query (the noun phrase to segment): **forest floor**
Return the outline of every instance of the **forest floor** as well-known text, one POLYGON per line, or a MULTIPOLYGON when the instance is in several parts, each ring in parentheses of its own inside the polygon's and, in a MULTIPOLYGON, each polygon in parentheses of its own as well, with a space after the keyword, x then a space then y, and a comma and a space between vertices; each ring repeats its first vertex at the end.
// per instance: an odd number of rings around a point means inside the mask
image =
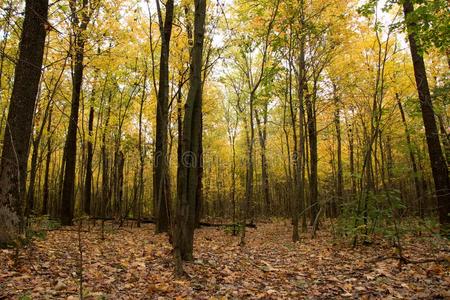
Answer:
MULTIPOLYGON (((222 228, 209 228, 197 230, 195 240, 195 261, 184 265, 189 278, 183 280, 174 278, 171 248, 166 235, 155 235, 153 225, 146 225, 141 228, 118 228, 110 223, 106 224, 105 239, 101 239, 100 226, 88 228, 84 227, 81 233, 82 253, 82 271, 84 299, 314 299, 330 299, 343 298, 374 299, 404 298, 409 299, 450 299, 449 243, 431 236, 405 238, 403 242, 405 256, 414 261, 399 267, 398 260, 387 258, 396 255, 389 243, 381 242, 352 249, 347 241, 336 241, 330 231, 322 230, 314 240, 309 235, 297 243, 291 242, 291 227, 289 221, 264 224, 259 224, 257 229, 248 229, 246 247, 239 247, 239 237, 233 237, 222 228), (436 258, 445 259, 439 262, 423 262, 436 258)), ((0 299, 79 299, 80 251, 77 227, 49 231, 45 239, 36 239, 16 256, 13 250, 0 250, 0 299)))

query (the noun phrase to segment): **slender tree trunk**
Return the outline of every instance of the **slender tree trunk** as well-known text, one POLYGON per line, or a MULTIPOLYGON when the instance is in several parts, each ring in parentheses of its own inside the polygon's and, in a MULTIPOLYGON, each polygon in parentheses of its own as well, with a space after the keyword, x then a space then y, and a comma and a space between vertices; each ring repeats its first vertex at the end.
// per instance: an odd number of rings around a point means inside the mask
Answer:
POLYGON ((450 184, 448 176, 448 168, 443 155, 439 139, 439 135, 433 109, 424 60, 419 52, 416 40, 415 28, 416 24, 410 20, 414 10, 413 3, 409 0, 404 0, 403 5, 404 14, 407 24, 408 36, 413 64, 415 77, 425 129, 426 138, 431 165, 432 172, 435 186, 435 195, 437 199, 439 215, 439 219, 441 226, 441 232, 445 237, 450 237, 450 184))
POLYGON ((206 0, 195 0, 195 7, 194 34, 194 44, 192 52, 190 87, 186 103, 183 124, 182 154, 183 160, 178 163, 177 208, 176 213, 175 228, 173 236, 175 261, 176 263, 176 273, 179 275, 183 273, 181 260, 189 261, 193 259, 193 242, 195 225, 197 190, 198 192, 198 183, 201 141, 202 92, 202 61, 205 30, 206 6, 206 0))
POLYGON ((142 95, 140 100, 139 113, 139 132, 138 139, 139 161, 139 176, 137 202, 137 220, 138 218, 137 226, 140 227, 141 223, 141 219, 144 191, 144 177, 145 155, 145 151, 143 143, 143 111, 144 105, 147 95, 147 89, 148 67, 145 61, 145 66, 142 95))
MULTIPOLYGON (((101 155, 102 167, 101 165, 102 171, 102 182, 101 205, 101 216, 106 218, 107 205, 109 201, 110 197, 110 183, 109 166, 109 162, 107 150, 106 145, 107 141, 106 139, 110 116, 110 107, 108 107, 106 113, 102 136, 101 155)), ((111 94, 109 96, 111 99, 111 94)))
POLYGON ((334 87, 335 93, 334 97, 335 103, 335 124, 337 147, 337 168, 336 195, 336 199, 332 202, 331 209, 332 213, 332 217, 336 217, 338 214, 338 206, 336 202, 342 203, 343 199, 344 187, 343 174, 342 151, 341 125, 341 106, 339 97, 336 94, 336 87, 334 87))
POLYGON ((417 166, 416 158, 414 154, 413 147, 410 134, 407 123, 406 118, 401 101, 397 93, 396 98, 397 102, 401 116, 402 122, 404 127, 406 140, 412 169, 415 189, 416 196, 418 204, 419 214, 422 219, 424 217, 423 206, 423 192, 422 187, 420 183, 420 178, 421 176, 417 166))
POLYGON ((253 181, 254 169, 253 162, 254 156, 253 152, 255 131, 254 124, 254 109, 255 93, 253 90, 250 94, 249 104, 250 102, 249 113, 250 111, 249 120, 249 132, 247 150, 247 160, 245 194, 243 209, 242 229, 241 234, 240 245, 245 245, 246 226, 247 220, 253 218, 253 181))
POLYGON ((174 9, 174 0, 167 0, 165 8, 165 18, 163 23, 162 19, 162 15, 160 7, 159 0, 156 0, 157 5, 161 36, 161 49, 160 62, 159 85, 157 105, 156 143, 154 161, 154 178, 153 182, 154 202, 156 225, 155 229, 156 233, 168 232, 169 229, 170 217, 170 194, 168 176, 169 167, 168 164, 168 140, 167 135, 168 129, 169 89, 169 65, 170 43, 172 32, 172 28, 174 9))
POLYGON ((45 164, 44 178, 43 191, 43 201, 42 214, 45 215, 49 213, 49 191, 50 193, 49 184, 49 180, 50 166, 52 150, 52 143, 51 130, 52 122, 53 106, 52 103, 49 109, 49 115, 47 125, 47 150, 45 164))
POLYGON ((23 232, 24 228, 23 215, 23 202, 25 194, 28 156, 32 131, 32 124, 41 74, 46 34, 46 25, 48 13, 48 0, 26 0, 25 15, 19 48, 19 59, 15 69, 15 76, 4 137, 2 155, 0 166, 0 244, 11 242, 15 237, 17 233, 23 232))
POLYGON ((264 203, 265 213, 266 216, 269 216, 270 212, 270 195, 268 170, 268 166, 266 153, 267 137, 267 129, 268 113, 267 102, 263 109, 263 118, 262 123, 259 115, 257 110, 255 110, 255 115, 257 123, 259 139, 261 150, 261 166, 262 186, 264 203))
POLYGON ((309 148, 310 154, 310 176, 309 187, 310 191, 311 215, 311 225, 313 225, 317 217, 319 211, 318 194, 318 159, 317 140, 316 117, 315 106, 314 101, 315 96, 307 95, 306 98, 306 107, 308 119, 307 123, 308 125, 309 148))
POLYGON ((85 33, 90 20, 87 10, 89 4, 87 0, 83 0, 81 8, 82 18, 81 23, 77 15, 78 14, 76 0, 71 0, 70 5, 71 9, 73 30, 75 31, 74 38, 74 48, 71 50, 74 51, 74 67, 72 77, 72 86, 71 109, 69 120, 69 124, 64 148, 63 161, 64 170, 62 192, 61 196, 62 200, 62 204, 60 213, 61 223, 64 225, 72 225, 73 221, 75 201, 75 185, 76 167, 77 145, 77 130, 79 115, 79 109, 81 97, 81 92, 83 80, 84 64, 85 33))
POLYGON ((353 120, 352 123, 346 123, 347 129, 348 140, 349 154, 349 168, 351 180, 351 196, 352 198, 356 196, 357 188, 355 169, 355 155, 354 134, 354 129, 353 120))
MULTIPOLYGON (((303 186, 301 182, 301 161, 299 147, 300 146, 297 135, 297 110, 294 105, 293 101, 292 92, 293 87, 292 80, 292 67, 293 63, 292 48, 292 32, 289 38, 289 60, 288 89, 289 105, 291 120, 292 132, 294 147, 292 160, 294 172, 294 187, 290 195, 291 199, 292 213, 292 241, 296 242, 300 240, 300 236, 298 228, 299 218, 300 220, 300 214, 299 210, 302 209, 302 204, 304 203, 303 192, 303 186)), ((303 79, 298 79, 299 86, 303 79)), ((299 93, 299 98, 302 98, 301 93, 299 93)), ((286 141, 288 139, 286 132, 286 141)))
MULTIPOLYGON (((199 144, 198 163, 198 179, 196 195, 195 204, 195 228, 200 228, 200 223, 202 215, 203 205, 203 171, 204 173, 203 164, 203 112, 200 118, 200 126, 199 133, 200 137, 199 140, 200 146, 199 144)), ((202 89, 203 91, 203 86, 202 89)))
POLYGON ((92 168, 93 154, 93 134, 94 112, 94 108, 91 102, 90 111, 89 109, 88 132, 87 155, 86 170, 86 174, 84 188, 84 194, 85 192, 84 199, 85 203, 84 204, 84 212, 88 215, 92 214, 91 213, 92 186, 93 172, 92 168))

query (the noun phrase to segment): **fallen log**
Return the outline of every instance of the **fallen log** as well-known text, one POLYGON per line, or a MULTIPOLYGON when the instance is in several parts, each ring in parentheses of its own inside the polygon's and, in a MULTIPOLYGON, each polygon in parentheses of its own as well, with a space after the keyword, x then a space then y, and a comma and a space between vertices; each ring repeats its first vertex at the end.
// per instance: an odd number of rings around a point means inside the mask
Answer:
MULTIPOLYGON (((200 222, 200 226, 203 227, 238 227, 242 225, 240 224, 226 223, 216 223, 204 222, 200 222)), ((109 221, 123 222, 126 221, 133 221, 137 222, 139 220, 136 218, 124 218, 120 219, 109 217, 91 217, 90 220, 109 221)), ((143 224, 155 224, 155 220, 152 218, 143 218, 139 221, 143 224)), ((250 223, 246 224, 246 228, 251 228, 256 229, 257 225, 254 223, 250 223)))

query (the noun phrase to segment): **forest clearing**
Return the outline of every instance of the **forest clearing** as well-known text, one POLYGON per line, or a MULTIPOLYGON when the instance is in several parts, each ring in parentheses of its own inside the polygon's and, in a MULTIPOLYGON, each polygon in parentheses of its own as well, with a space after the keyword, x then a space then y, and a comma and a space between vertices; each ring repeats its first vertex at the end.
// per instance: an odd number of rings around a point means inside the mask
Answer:
POLYGON ((0 278, 3 288, 0 298, 29 299, 79 299, 80 278, 85 299, 297 299, 301 298, 316 299, 356 298, 363 299, 447 299, 450 295, 450 279, 448 275, 449 251, 448 244, 425 233, 420 236, 408 237, 404 244, 404 253, 411 261, 400 264, 390 243, 380 240, 369 246, 353 249, 349 245, 334 239, 329 229, 320 232, 315 240, 308 237, 296 243, 292 242, 288 224, 282 222, 262 223, 257 228, 249 230, 246 248, 239 247, 239 239, 222 228, 209 228, 197 230, 195 241, 194 261, 186 265, 187 278, 176 279, 173 270, 172 248, 166 236, 154 235, 154 225, 145 225, 141 228, 119 227, 106 223, 105 240, 101 238, 100 225, 97 221, 97 226, 89 228, 86 223, 81 233, 82 253, 82 263, 80 263, 80 249, 78 243, 78 227, 64 228, 71 231, 51 231, 45 239, 36 241, 28 249, 24 249, 15 263, 13 250, 1 252, 0 278))
POLYGON ((0 0, 0 299, 395 299, 450 299, 450 0, 0 0))

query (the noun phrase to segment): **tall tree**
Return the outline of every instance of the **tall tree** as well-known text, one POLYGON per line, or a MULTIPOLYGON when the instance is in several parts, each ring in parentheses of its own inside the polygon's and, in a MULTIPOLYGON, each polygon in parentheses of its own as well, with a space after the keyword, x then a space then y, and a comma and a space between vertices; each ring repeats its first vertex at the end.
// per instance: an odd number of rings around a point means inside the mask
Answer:
POLYGON ((425 130, 427 146, 430 159, 433 178, 435 186, 435 195, 437 199, 439 214, 439 219, 441 226, 441 233, 450 238, 450 183, 448 175, 448 168, 442 150, 439 139, 439 134, 436 123, 431 96, 427 78, 426 70, 424 60, 417 43, 416 38, 416 29, 417 25, 414 16, 414 7, 411 0, 403 0, 403 9, 407 27, 408 37, 415 78, 425 130))
POLYGON ((14 84, 12 93, 4 138, 2 156, 0 164, 0 243, 12 242, 16 235, 24 230, 23 209, 27 171, 27 166, 32 130, 32 124, 41 74, 45 43, 48 13, 48 0, 26 0, 25 15, 19 48, 19 58, 15 70, 14 84))
POLYGON ((336 193, 336 197, 332 199, 331 208, 331 216, 336 217, 338 213, 338 204, 342 202, 343 198, 344 186, 343 174, 342 151, 341 123, 341 108, 340 99, 336 89, 337 89, 335 84, 333 84, 333 94, 335 105, 335 111, 334 122, 336 133, 337 150, 336 148, 337 156, 337 166, 336 193))
POLYGON ((194 45, 192 51, 190 81, 190 87, 186 102, 183 124, 182 149, 181 161, 178 162, 177 187, 177 201, 175 227, 173 236, 176 271, 179 275, 183 273, 182 264, 183 260, 188 261, 192 260, 193 244, 195 225, 197 192, 200 163, 202 128, 201 124, 202 112, 202 72, 203 50, 205 31, 206 7, 206 0, 195 0, 195 7, 194 32, 194 45))
POLYGON ((155 145, 153 189, 154 197, 154 214, 156 221, 156 225, 155 229, 156 233, 166 232, 169 228, 170 212, 170 202, 168 154, 168 136, 169 88, 169 65, 170 43, 172 31, 174 8, 174 0, 167 0, 165 7, 165 17, 163 21, 160 5, 160 0, 156 0, 161 38, 161 47, 159 77, 159 87, 157 96, 156 129, 156 145, 155 145))
MULTIPOLYGON (((90 103, 88 125, 88 131, 87 152, 87 156, 86 169, 84 189, 84 203, 83 205, 84 211, 88 216, 91 212, 92 185, 93 172, 92 168, 93 154, 93 136, 94 114, 93 99, 91 99, 90 103)), ((93 90, 92 97, 94 99, 95 94, 93 90)))
POLYGON ((73 66, 72 75, 72 85, 71 108, 69 123, 63 155, 63 171, 64 169, 62 192, 61 198, 62 202, 60 216, 62 225, 71 225, 74 214, 75 198, 75 180, 77 148, 77 132, 81 94, 83 80, 86 37, 86 32, 96 5, 94 0, 69 0, 71 15, 71 23, 73 32, 72 51, 73 66))

